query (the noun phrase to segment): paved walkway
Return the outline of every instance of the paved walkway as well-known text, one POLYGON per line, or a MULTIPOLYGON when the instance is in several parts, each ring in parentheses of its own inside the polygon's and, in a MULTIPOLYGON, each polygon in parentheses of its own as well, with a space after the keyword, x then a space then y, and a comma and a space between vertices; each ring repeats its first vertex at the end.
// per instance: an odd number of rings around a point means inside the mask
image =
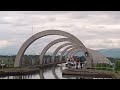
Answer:
POLYGON ((90 77, 92 77, 99 78, 97 77, 102 78, 112 78, 112 77, 114 73, 109 71, 93 70, 94 69, 80 69, 70 68, 72 69, 67 69, 63 70, 62 74, 65 75, 76 75, 90 77))

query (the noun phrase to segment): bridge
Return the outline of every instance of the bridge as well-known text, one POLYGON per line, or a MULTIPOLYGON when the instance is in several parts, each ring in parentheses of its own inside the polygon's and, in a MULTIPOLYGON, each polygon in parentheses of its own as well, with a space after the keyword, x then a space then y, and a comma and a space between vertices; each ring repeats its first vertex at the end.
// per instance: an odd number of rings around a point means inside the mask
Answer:
MULTIPOLYGON (((61 38, 54 40, 47 45, 45 47, 40 54, 38 60, 36 62, 39 67, 40 64, 40 66, 45 64, 49 64, 47 65, 51 64, 49 63, 54 64, 66 62, 68 58, 73 57, 77 52, 81 52, 83 53, 86 60, 86 65, 85 65, 83 70, 86 70, 91 71, 87 69, 89 68, 93 69, 98 63, 105 63, 111 65, 113 64, 103 55, 96 51, 85 47, 85 46, 78 38, 71 34, 67 32, 60 30, 46 30, 41 32, 40 32, 36 34, 35 34, 25 41, 19 50, 16 56, 15 60, 14 67, 22 67, 22 61, 23 61, 22 57, 23 57, 25 52, 30 45, 36 41, 36 40, 46 36, 53 35, 58 35, 63 36, 66 38, 61 38), (49 48, 50 48, 54 45, 61 42, 66 42, 67 40, 67 43, 65 43, 57 47, 55 51, 54 51, 52 56, 46 58, 44 57, 49 48), (60 50, 61 49, 65 47, 68 46, 68 47, 63 50, 59 56, 57 56, 57 54, 60 50)), ((33 66, 34 66, 34 63, 29 64, 33 66)), ((72 71, 76 71, 75 69, 72 71)), ((53 71, 54 73, 54 68, 53 71)), ((42 75, 41 77, 43 77, 42 75)))

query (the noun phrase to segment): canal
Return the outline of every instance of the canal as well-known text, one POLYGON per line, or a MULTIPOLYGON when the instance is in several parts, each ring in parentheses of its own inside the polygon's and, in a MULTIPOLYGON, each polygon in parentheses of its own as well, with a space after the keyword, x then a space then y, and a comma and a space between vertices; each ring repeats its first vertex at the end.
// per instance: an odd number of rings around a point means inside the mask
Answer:
MULTIPOLYGON (((66 75, 62 75, 62 70, 66 69, 65 64, 58 64, 58 66, 54 67, 52 67, 44 69, 40 69, 40 72, 39 72, 35 74, 30 75, 18 76, 12 76, 0 77, 0 79, 97 79, 93 77, 85 77, 81 76, 83 77, 79 76, 74 76, 66 75)), ((109 79, 111 79, 110 77, 109 79)))

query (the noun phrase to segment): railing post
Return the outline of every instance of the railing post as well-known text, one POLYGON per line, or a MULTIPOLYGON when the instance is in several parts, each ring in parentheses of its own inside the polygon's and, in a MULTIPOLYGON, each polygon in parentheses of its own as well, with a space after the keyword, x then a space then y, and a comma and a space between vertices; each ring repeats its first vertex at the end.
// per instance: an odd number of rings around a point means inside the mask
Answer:
POLYGON ((108 71, 108 67, 106 62, 106 71, 108 71))
POLYGON ((109 70, 110 68, 110 61, 109 63, 109 70))
POLYGON ((95 64, 94 68, 95 66, 95 72, 96 70, 96 62, 95 64))

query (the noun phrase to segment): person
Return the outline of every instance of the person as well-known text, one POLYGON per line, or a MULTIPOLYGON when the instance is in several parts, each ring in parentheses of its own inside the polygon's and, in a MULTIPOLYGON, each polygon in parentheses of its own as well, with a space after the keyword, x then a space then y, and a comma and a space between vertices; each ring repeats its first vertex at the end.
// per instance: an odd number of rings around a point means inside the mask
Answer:
POLYGON ((83 62, 80 62, 80 66, 82 70, 82 68, 83 62))
POLYGON ((85 56, 88 57, 88 52, 85 52, 85 56))
POLYGON ((67 61, 66 67, 67 66, 69 70, 71 67, 71 62, 69 58, 67 61))
POLYGON ((80 60, 80 66, 82 70, 82 67, 83 63, 81 57, 80 60))
POLYGON ((72 59, 71 57, 73 66, 75 66, 75 62, 73 56, 72 59))
POLYGON ((79 62, 79 58, 77 56, 76 63, 76 69, 78 69, 79 62))
POLYGON ((70 58, 71 66, 74 66, 74 59, 72 57, 70 58))
POLYGON ((87 63, 85 59, 84 63, 86 66, 87 63))

